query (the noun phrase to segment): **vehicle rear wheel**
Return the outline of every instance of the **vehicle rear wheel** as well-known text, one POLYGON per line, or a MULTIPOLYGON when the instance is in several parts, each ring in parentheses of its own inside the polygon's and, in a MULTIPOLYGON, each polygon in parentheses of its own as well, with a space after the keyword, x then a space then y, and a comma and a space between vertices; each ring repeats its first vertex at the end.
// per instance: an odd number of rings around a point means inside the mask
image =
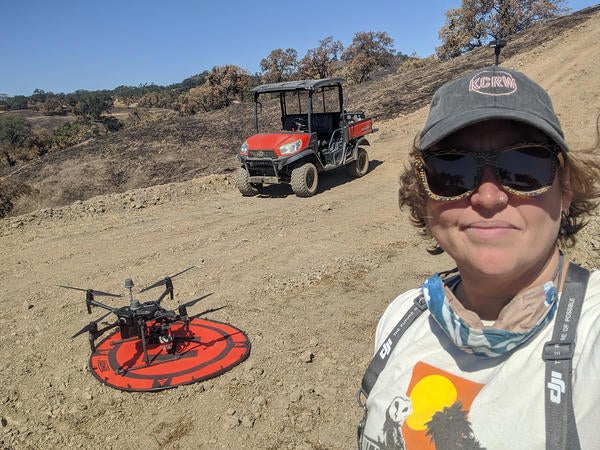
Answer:
POLYGON ((350 176, 357 177, 361 177, 365 175, 368 171, 369 165, 369 159, 367 151, 360 146, 357 151, 357 159, 347 165, 347 171, 350 176))
POLYGON ((312 196, 316 193, 318 184, 318 173, 316 167, 311 163, 306 163, 293 169, 291 175, 291 186, 294 193, 300 197, 308 197, 312 196))
POLYGON ((236 176, 236 185, 238 189, 243 196, 254 196, 258 194, 259 190, 258 185, 250 183, 248 180, 249 175, 247 171, 244 167, 238 169, 236 176))

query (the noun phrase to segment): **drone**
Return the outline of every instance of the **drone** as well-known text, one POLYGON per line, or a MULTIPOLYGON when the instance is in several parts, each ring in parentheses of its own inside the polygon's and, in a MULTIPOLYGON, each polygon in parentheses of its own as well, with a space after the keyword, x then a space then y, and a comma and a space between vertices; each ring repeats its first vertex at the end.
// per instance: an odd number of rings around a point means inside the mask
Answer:
POLYGON ((161 305, 162 301, 168 294, 172 300, 174 296, 173 278, 193 268, 193 266, 174 275, 165 278, 139 291, 141 293, 160 286, 165 285, 165 290, 157 300, 140 303, 133 295, 134 284, 131 278, 125 279, 125 288, 129 290, 130 304, 126 306, 115 308, 95 300, 96 296, 123 297, 123 294, 116 294, 90 289, 84 289, 72 286, 58 285, 61 287, 86 292, 86 305, 88 314, 92 314, 92 306, 99 307, 110 311, 98 319, 91 322, 73 335, 71 339, 88 332, 91 351, 96 352, 96 340, 108 330, 118 327, 123 341, 138 339, 142 342, 146 364, 150 364, 147 348, 147 344, 160 343, 167 351, 172 352, 174 337, 171 331, 172 325, 177 322, 182 322, 188 331, 190 319, 186 310, 211 294, 206 295, 190 301, 179 306, 176 311, 165 310, 161 305), (115 322, 103 328, 98 329, 98 324, 112 313, 118 317, 115 322))
POLYGON ((71 340, 87 332, 91 351, 90 370, 102 382, 116 388, 131 391, 155 391, 203 380, 220 374, 247 358, 250 348, 250 342, 242 331, 230 325, 206 319, 199 319, 203 315, 225 307, 210 309, 191 317, 187 310, 212 294, 207 294, 182 304, 171 310, 164 308, 160 303, 167 297, 174 299, 173 278, 191 270, 194 266, 164 278, 140 290, 136 294, 141 294, 164 285, 164 290, 156 300, 141 302, 133 292, 134 284, 131 278, 125 279, 125 287, 129 292, 129 305, 114 307, 98 301, 97 297, 123 298, 123 295, 92 289, 87 289, 65 285, 57 285, 63 288, 85 292, 85 301, 88 314, 92 313, 92 307, 99 307, 109 312, 90 322, 72 336, 71 340), (98 325, 112 314, 117 318, 103 328, 98 325), (97 343, 110 329, 114 331, 97 343))

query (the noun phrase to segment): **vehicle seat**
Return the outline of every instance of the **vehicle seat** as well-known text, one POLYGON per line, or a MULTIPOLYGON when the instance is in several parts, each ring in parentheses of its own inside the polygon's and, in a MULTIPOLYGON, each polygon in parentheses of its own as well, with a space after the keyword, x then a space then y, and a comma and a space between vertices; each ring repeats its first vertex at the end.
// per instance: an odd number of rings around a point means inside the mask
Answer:
POLYGON ((328 140, 335 128, 334 125, 333 116, 327 112, 323 114, 314 114, 312 117, 312 123, 313 131, 315 131, 320 139, 324 139, 328 140))

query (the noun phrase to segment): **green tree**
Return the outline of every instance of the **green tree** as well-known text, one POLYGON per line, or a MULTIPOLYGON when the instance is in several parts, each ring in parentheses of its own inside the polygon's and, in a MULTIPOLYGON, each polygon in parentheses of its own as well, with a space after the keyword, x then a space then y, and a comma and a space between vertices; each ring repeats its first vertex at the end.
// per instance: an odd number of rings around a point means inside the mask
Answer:
POLYGON ((12 97, 7 96, 6 94, 2 94, 0 98, 0 105, 2 105, 8 110, 14 110, 27 109, 28 100, 27 96, 19 95, 12 97))
POLYGON ((290 48, 286 49, 285 51, 280 48, 278 49, 272 50, 268 56, 260 61, 260 68, 263 74, 262 79, 262 83, 271 83, 291 80, 295 77, 297 70, 298 63, 297 60, 297 50, 290 48))
POLYGON ((442 45, 436 49, 436 53, 439 58, 445 60, 458 56, 480 46, 487 45, 491 40, 504 39, 529 28, 537 23, 546 21, 568 11, 564 6, 564 0, 463 0, 460 8, 451 9, 446 12, 446 22, 439 32, 439 37, 442 45))
POLYGON ((46 115, 59 115, 66 114, 66 102, 63 94, 58 95, 50 93, 46 98, 45 101, 36 105, 36 109, 46 115))
POLYGON ((73 113, 83 121, 94 120, 98 121, 103 113, 110 112, 113 106, 113 99, 111 93, 108 91, 91 91, 79 90, 67 96, 69 102, 72 106, 73 113))
POLYGON ((354 36, 351 45, 342 53, 342 60, 347 63, 346 69, 348 74, 348 78, 354 82, 361 83, 369 80, 371 75, 374 70, 380 67, 387 67, 394 62, 395 55, 395 51, 393 47, 393 40, 386 32, 357 32, 354 36))
POLYGON ((298 71, 300 77, 309 79, 316 78, 326 78, 334 74, 334 63, 338 60, 339 56, 343 51, 343 44, 339 41, 334 41, 333 37, 329 36, 319 42, 319 46, 313 49, 309 49, 304 57, 298 62, 298 71))
POLYGON ((0 143, 2 147, 2 153, 5 159, 7 165, 12 166, 16 165, 16 155, 33 136, 31 125, 26 119, 21 116, 12 114, 2 114, 0 117, 0 143))
POLYGON ((53 148, 64 148, 78 144, 94 136, 97 132, 97 125, 76 121, 74 121, 63 125, 55 130, 49 140, 49 145, 53 148))
POLYGON ((50 95, 53 93, 48 93, 41 89, 35 89, 30 97, 30 102, 35 105, 37 104, 44 103, 48 97, 48 95, 50 95))
POLYGON ((195 87, 202 85, 206 80, 208 73, 209 72, 205 71, 200 74, 194 75, 185 79, 180 83, 175 84, 168 87, 173 89, 188 90, 195 87))

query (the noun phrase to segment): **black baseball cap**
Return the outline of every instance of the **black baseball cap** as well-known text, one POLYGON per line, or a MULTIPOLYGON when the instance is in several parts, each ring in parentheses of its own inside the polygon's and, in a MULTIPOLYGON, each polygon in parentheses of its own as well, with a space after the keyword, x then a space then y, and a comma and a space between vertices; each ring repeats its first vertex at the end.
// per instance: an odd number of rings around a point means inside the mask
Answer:
POLYGON ((482 68, 445 84, 438 89, 433 96, 428 117, 417 143, 417 149, 425 150, 449 135, 467 126, 480 122, 496 119, 508 119, 531 125, 547 135, 566 152, 568 147, 564 139, 564 135, 548 94, 541 86, 520 72, 499 66, 491 66, 482 68))

